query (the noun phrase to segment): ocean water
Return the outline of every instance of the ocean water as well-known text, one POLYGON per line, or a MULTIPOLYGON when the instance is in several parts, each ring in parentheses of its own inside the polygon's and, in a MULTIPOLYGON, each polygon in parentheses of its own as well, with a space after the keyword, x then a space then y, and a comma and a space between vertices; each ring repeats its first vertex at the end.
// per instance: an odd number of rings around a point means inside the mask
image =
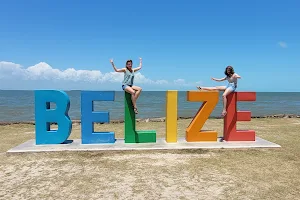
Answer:
MULTIPOLYGON (((252 112, 252 116, 259 116, 279 114, 300 114, 300 93, 259 92, 257 95, 257 100, 254 102, 238 102, 238 110, 249 110, 252 112)), ((34 91, 22 91, 0 90, 0 121, 15 122, 30 121, 34 121, 34 91)), ((137 103, 139 111, 137 118, 144 118, 165 117, 166 95, 165 91, 154 92, 148 91, 143 91, 137 103)), ((115 91, 115 101, 111 102, 106 101, 93 103, 96 111, 106 111, 110 112, 110 120, 119 120, 124 118, 124 91, 115 91)), ((178 94, 178 117, 190 117, 195 115, 202 103, 200 102, 188 102, 186 99, 186 92, 180 91, 178 94)), ((81 118, 80 105, 80 91, 66 91, 70 99, 70 106, 69 115, 72 120, 79 119, 81 118)), ((220 92, 219 103, 211 115, 213 117, 220 116, 222 108, 222 98, 220 92)))

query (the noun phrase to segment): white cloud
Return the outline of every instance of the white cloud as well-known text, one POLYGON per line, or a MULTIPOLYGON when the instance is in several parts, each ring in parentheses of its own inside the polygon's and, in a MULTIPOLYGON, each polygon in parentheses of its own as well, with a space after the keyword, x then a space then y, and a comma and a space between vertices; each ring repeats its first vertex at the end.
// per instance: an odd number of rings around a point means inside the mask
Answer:
MULTIPOLYGON (((39 63, 33 66, 27 68, 23 68, 21 65, 10 62, 0 61, 0 79, 12 79, 16 78, 24 80, 53 80, 70 81, 101 82, 121 82, 123 79, 123 74, 115 72, 103 73, 98 70, 77 70, 73 68, 69 68, 65 70, 61 70, 53 68, 51 66, 44 62, 39 63)), ((137 71, 135 81, 139 83, 158 84, 167 83, 167 80, 162 80, 154 81, 147 78, 143 75, 137 71)))
MULTIPOLYGON (((135 83, 142 84, 160 84, 158 85, 164 84, 168 84, 168 81, 164 80, 158 80, 154 81, 145 77, 145 76, 138 72, 137 72, 135 76, 135 80, 134 78, 135 83)), ((123 73, 122 76, 122 80, 118 82, 121 82, 123 79, 123 73)))
POLYGON ((177 79, 173 81, 175 82, 174 83, 178 85, 185 85, 186 84, 184 79, 177 79))
POLYGON ((287 46, 286 42, 284 42, 280 41, 279 43, 278 41, 278 45, 283 48, 287 48, 287 46))
MULTIPOLYGON (((21 65, 10 62, 0 61, 0 89, 68 89, 96 89, 121 90, 121 83, 123 79, 123 73, 112 72, 104 73, 98 70, 77 70, 73 68, 69 68, 65 70, 56 69, 44 62, 25 68, 21 65)), ((153 80, 148 78, 139 72, 137 72, 135 78, 135 83, 149 90, 156 89, 173 89, 185 87, 194 87, 196 83, 187 82, 183 79, 178 79, 173 81, 161 80, 153 80)))
POLYGON ((157 80, 156 83, 161 85, 165 84, 169 84, 168 81, 164 80, 157 80))
POLYGON ((179 78, 181 79, 177 79, 172 82, 177 86, 182 87, 194 87, 200 82, 188 82, 184 79, 179 78))

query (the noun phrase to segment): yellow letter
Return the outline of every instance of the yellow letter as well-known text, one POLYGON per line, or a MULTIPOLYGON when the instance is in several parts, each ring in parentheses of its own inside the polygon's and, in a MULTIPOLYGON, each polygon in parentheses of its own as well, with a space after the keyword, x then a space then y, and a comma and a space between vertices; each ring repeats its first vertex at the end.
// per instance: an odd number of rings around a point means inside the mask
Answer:
POLYGON ((167 91, 166 100, 166 142, 169 143, 173 142, 177 142, 177 100, 178 92, 176 91, 167 91))

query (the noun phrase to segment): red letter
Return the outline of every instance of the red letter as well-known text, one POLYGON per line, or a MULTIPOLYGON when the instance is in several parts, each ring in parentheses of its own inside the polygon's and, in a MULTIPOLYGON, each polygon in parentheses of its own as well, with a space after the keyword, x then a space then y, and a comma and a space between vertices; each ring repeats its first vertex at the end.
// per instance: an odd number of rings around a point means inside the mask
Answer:
POLYGON ((256 93, 254 92, 234 92, 227 96, 227 113, 225 117, 224 118, 224 140, 227 141, 255 141, 255 131, 253 130, 236 130, 236 122, 239 121, 251 121, 251 112, 249 111, 237 111, 237 101, 256 101, 256 93))

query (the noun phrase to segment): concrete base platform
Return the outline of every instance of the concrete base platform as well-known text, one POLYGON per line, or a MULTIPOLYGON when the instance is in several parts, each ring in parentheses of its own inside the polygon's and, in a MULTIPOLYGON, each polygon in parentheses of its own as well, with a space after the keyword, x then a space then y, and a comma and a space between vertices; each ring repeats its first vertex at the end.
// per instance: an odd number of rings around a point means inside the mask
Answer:
POLYGON ((280 145, 273 143, 258 137, 256 137, 256 141, 252 142, 230 142, 222 141, 222 138, 220 137, 217 142, 186 142, 185 138, 179 138, 177 143, 167 143, 164 138, 157 139, 156 143, 147 143, 129 144, 124 142, 124 139, 117 139, 116 144, 81 144, 81 139, 70 140, 64 144, 50 145, 35 145, 35 140, 30 140, 22 144, 11 149, 7 152, 11 153, 32 152, 44 152, 67 151, 101 151, 140 150, 153 150, 176 149, 214 149, 229 148, 233 149, 246 148, 277 148, 281 147, 280 145))

